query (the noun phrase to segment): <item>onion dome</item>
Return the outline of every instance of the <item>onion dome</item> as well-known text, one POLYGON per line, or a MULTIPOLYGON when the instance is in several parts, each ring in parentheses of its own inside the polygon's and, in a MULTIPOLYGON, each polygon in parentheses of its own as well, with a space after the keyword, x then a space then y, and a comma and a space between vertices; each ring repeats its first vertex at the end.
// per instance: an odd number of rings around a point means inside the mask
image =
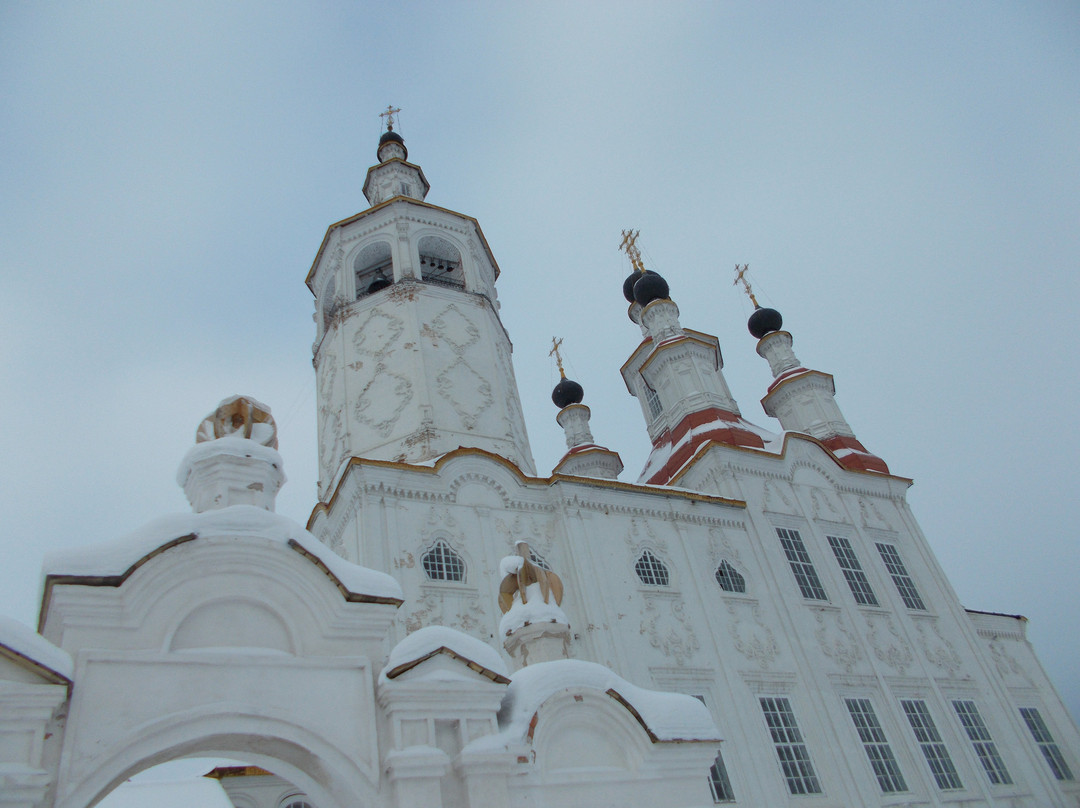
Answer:
POLYGON ((641 273, 635 269, 624 281, 622 287, 623 294, 628 303, 634 303, 635 301, 633 292, 634 286, 641 277, 641 273))
POLYGON ((397 143, 405 153, 403 160, 408 158, 407 148, 401 135, 391 130, 391 131, 384 132, 380 138, 377 153, 382 151, 383 146, 389 143, 397 143))
POLYGON ((650 270, 645 270, 634 284, 633 289, 634 300, 643 307, 658 299, 667 299, 669 295, 669 287, 666 281, 657 273, 650 270))
POLYGON ((392 281, 385 276, 383 269, 379 268, 375 277, 369 285, 366 291, 370 294, 378 291, 392 285, 392 281))
POLYGON ((566 378, 562 378, 560 382, 556 385, 552 393, 552 400, 556 406, 562 409, 572 404, 578 404, 583 400, 584 392, 582 386, 576 382, 566 378))
POLYGON ((755 338, 760 339, 769 333, 780 330, 783 323, 781 314, 776 309, 759 307, 755 309, 748 320, 748 330, 755 338))

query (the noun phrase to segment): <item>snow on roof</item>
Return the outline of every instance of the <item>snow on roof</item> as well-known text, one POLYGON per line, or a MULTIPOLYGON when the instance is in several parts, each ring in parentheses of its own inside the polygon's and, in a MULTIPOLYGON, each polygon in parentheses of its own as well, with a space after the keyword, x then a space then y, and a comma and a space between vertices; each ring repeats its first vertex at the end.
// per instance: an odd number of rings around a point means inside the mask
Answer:
MULTIPOLYGON (((271 465, 282 472, 282 480, 284 484, 283 459, 276 450, 257 441, 235 436, 226 436, 212 440, 199 442, 188 450, 178 467, 176 481, 182 489, 185 485, 192 468, 196 463, 209 457, 222 454, 237 457, 255 457, 271 465)), ((265 432, 270 426, 266 424, 255 424, 265 432)))
POLYGON ((0 616, 0 646, 17 655, 69 681, 73 679, 73 662, 71 656, 65 651, 51 643, 31 628, 18 621, 4 616, 0 616))
POLYGON ((498 715, 500 733, 485 743, 522 742, 528 735, 533 717, 546 700, 563 691, 594 690, 617 695, 619 701, 633 711, 655 741, 719 741, 719 733, 706 706, 693 696, 644 689, 633 685, 602 665, 580 660, 557 660, 527 666, 513 675, 498 715))
POLYGON ((141 561, 164 546, 181 540, 223 536, 261 538, 300 548, 306 555, 322 565, 350 592, 374 597, 403 600, 403 592, 397 581, 388 574, 357 565, 342 559, 297 523, 288 518, 255 506, 237 505, 201 513, 166 514, 122 538, 90 547, 65 550, 48 554, 42 564, 45 576, 124 577, 141 561))
MULTIPOLYGON (((650 479, 662 469, 683 447, 697 442, 702 436, 720 429, 740 429, 757 435, 763 442, 765 451, 779 453, 783 437, 739 417, 735 421, 718 418, 696 426, 687 431, 681 438, 673 443, 664 443, 654 448, 648 458, 645 466, 639 477, 639 481, 644 482, 650 479)), ((678 469, 673 469, 671 475, 672 479, 687 464, 685 463, 678 469)), ((696 456, 696 452, 686 462, 696 456)))
POLYGON ((499 628, 499 636, 504 637, 528 624, 547 623, 561 623, 568 626, 570 621, 561 608, 554 602, 549 603, 544 601, 539 583, 532 583, 527 586, 525 595, 528 602, 522 603, 519 597, 515 596, 513 605, 501 618, 499 628))
POLYGON ((508 678, 508 670, 502 658, 496 650, 481 640, 445 626, 427 626, 408 635, 392 649, 386 666, 380 675, 381 682, 394 678, 438 653, 447 653, 467 664, 471 662, 504 680, 508 678))

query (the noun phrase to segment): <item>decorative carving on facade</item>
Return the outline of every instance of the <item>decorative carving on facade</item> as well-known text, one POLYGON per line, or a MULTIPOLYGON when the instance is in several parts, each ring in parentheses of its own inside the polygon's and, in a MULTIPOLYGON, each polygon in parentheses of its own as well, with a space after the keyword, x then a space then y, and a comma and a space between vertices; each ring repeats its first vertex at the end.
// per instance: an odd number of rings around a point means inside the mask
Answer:
POLYGON ((1011 678, 1021 678, 1030 686, 1035 687, 1035 682, 1025 669, 1008 651, 1000 639, 996 638, 989 642, 988 646, 995 668, 1000 676, 1007 681, 1011 678))
POLYGON ((436 380, 438 393, 454 408, 467 430, 475 429, 479 418, 494 402, 490 383, 459 356, 455 361, 441 371, 436 380))
POLYGON ((799 515, 799 510, 794 503, 794 495, 787 483, 779 480, 767 480, 764 487, 764 508, 768 511, 793 515, 799 515))
POLYGON ((514 548, 519 540, 524 539, 528 540, 533 551, 548 563, 552 562, 552 546, 551 537, 555 527, 549 518, 539 521, 535 515, 517 513, 514 517, 512 522, 508 523, 502 518, 495 518, 495 528, 498 533, 503 536, 508 547, 514 548))
POLYGON ((652 548, 666 556, 668 549, 668 545, 666 541, 657 537, 650 524, 634 517, 625 538, 632 555, 636 556, 646 548, 652 548))
POLYGON ((814 518, 834 522, 851 522, 843 511, 835 496, 824 490, 811 487, 810 492, 811 505, 814 518))
POLYGON ((355 408, 356 418, 361 422, 368 425, 384 437, 388 436, 413 396, 412 384, 406 377, 391 371, 383 363, 379 362, 370 381, 359 391, 355 408))
POLYGON ((914 623, 919 636, 917 640, 927 660, 952 676, 961 668, 962 662, 952 643, 943 636, 938 625, 938 619, 917 619, 914 623))
POLYGON ((420 597, 413 601, 413 609, 404 617, 405 632, 410 633, 426 626, 436 624, 440 625, 444 624, 442 616, 442 597, 437 597, 430 591, 425 591, 420 597))
POLYGON ((814 634, 824 655, 831 659, 849 675, 863 659, 859 637, 848 626, 843 612, 815 608, 815 620, 817 624, 814 634))
POLYGON ((459 357, 464 356, 468 348, 475 344, 479 339, 481 334, 480 330, 455 304, 449 304, 423 329, 424 335, 436 346, 440 339, 448 344, 459 357))
POLYGON ((685 605, 681 597, 665 594, 646 593, 644 597, 645 605, 640 633, 648 638, 651 645, 662 652, 666 658, 674 659, 677 665, 681 667, 694 656, 700 645, 685 611, 685 605))
POLYGON ((860 516, 864 527, 889 530, 893 530, 892 526, 884 516, 873 501, 860 497, 859 502, 860 516))
POLYGON ((905 673, 906 669, 914 663, 914 656, 910 648, 901 636, 894 623, 891 615, 874 615, 865 615, 868 630, 867 638, 877 658, 897 671, 902 677, 905 673), (885 632, 880 631, 884 626, 887 636, 882 636, 885 632))
POLYGON ((763 621, 759 604, 755 601, 747 601, 731 599, 724 601, 729 617, 728 629, 733 641, 733 647, 749 661, 753 663, 762 671, 768 671, 780 653, 779 646, 772 631, 763 621))
POLYGON ((405 327, 401 318, 388 314, 380 309, 374 309, 366 317, 353 336, 353 346, 356 352, 379 359, 385 358, 393 344, 398 340, 405 327))

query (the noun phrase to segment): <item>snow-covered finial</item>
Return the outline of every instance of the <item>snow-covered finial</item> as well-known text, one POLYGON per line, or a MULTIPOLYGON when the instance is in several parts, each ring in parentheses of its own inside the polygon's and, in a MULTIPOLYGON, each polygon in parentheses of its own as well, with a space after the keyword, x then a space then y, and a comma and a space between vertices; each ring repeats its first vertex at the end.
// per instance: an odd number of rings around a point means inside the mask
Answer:
POLYGON ((499 605, 504 614, 500 622, 500 634, 507 652, 520 666, 569 657, 570 630, 569 621, 559 605, 563 595, 563 586, 560 577, 545 567, 530 549, 527 542, 520 541, 515 544, 516 555, 506 556, 500 563, 500 572, 504 575, 499 592, 499 605))
POLYGON ((225 399, 219 403, 217 409, 202 421, 196 432, 196 444, 229 436, 246 438, 274 449, 278 448, 276 424, 267 406, 250 397, 237 395, 225 399))

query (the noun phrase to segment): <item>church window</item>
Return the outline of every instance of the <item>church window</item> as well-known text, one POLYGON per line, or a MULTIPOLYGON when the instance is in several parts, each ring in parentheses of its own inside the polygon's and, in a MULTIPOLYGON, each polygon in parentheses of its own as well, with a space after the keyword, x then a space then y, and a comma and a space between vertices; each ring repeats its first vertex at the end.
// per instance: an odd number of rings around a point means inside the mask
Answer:
POLYGON ((926 608, 895 546, 877 542, 876 546, 906 606, 910 609, 925 610, 926 608))
POLYGON ((529 553, 530 561, 537 566, 547 571, 551 571, 551 568, 546 560, 530 547, 529 553))
POLYGON ((657 392, 646 382, 644 386, 645 393, 645 397, 652 419, 657 417, 663 412, 663 407, 657 392))
POLYGON ((844 537, 832 536, 827 536, 828 541, 857 604, 877 606, 878 601, 848 539, 844 537))
POLYGON ((423 554, 421 561, 423 568, 429 579, 440 581, 462 582, 465 578, 465 566, 461 557, 443 540, 439 539, 430 550, 423 554))
POLYGON ((670 579, 669 572, 665 564, 647 548, 638 559, 635 565, 635 572, 644 585, 667 586, 670 579))
POLYGON ((821 787, 788 699, 784 697, 761 697, 760 702, 790 793, 797 795, 821 793, 821 787))
POLYGON ((280 808, 314 808, 307 800, 297 797, 289 797, 281 804, 280 808))
POLYGON ((1021 708, 1020 713, 1047 763, 1057 780, 1074 780, 1073 775, 1051 733, 1036 708, 1021 708))
POLYGON ((429 236, 419 239, 418 248, 422 281, 459 288, 464 287, 464 277, 460 251, 452 244, 444 239, 433 236, 429 236))
POLYGON ((356 298, 360 299, 392 284, 394 279, 393 266, 390 244, 383 242, 376 242, 365 247, 357 256, 354 262, 354 271, 356 298))
POLYGON ((746 589, 745 580, 743 576, 726 560, 722 560, 715 572, 715 579, 722 589, 729 592, 745 593, 746 589))
POLYGON ((735 798, 726 767, 719 750, 717 756, 709 771, 709 783, 714 803, 734 802, 735 798))
POLYGON ((941 790, 961 789, 963 786, 947 749, 923 700, 902 700, 901 704, 937 785, 941 790))
POLYGON ((854 723, 882 792, 887 793, 902 792, 907 790, 906 784, 894 755, 869 700, 864 698, 847 698, 845 704, 854 723))
POLYGON ((820 600, 828 599, 798 530, 783 528, 775 528, 801 592, 804 598, 820 600))
POLYGON ((1012 780, 985 724, 974 702, 969 700, 954 700, 952 704, 991 783, 996 784, 1012 784, 1012 780))

